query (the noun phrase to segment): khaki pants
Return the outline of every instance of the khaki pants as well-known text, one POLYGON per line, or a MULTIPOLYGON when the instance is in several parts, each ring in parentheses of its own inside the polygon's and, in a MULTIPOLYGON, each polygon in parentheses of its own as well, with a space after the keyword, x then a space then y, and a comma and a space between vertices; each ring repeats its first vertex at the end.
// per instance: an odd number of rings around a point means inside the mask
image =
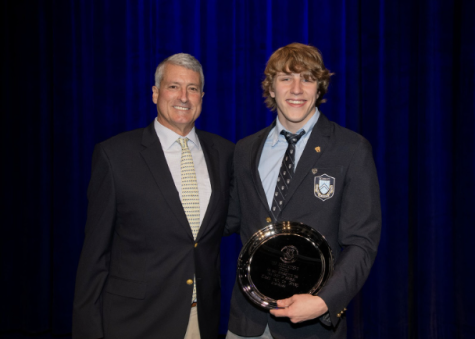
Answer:
POLYGON ((200 334, 198 322, 197 306, 193 307, 191 307, 190 316, 186 332, 184 339, 200 339, 200 334))

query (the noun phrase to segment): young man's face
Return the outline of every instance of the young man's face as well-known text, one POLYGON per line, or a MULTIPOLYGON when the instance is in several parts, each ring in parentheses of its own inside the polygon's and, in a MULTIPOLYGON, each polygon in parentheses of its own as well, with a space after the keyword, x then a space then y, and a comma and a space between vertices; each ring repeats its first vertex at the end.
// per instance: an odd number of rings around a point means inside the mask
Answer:
POLYGON ((273 88, 270 92, 271 97, 276 99, 277 111, 279 120, 288 131, 294 133, 304 126, 308 120, 312 117, 315 112, 315 103, 319 96, 318 89, 318 83, 310 74, 305 72, 299 73, 290 73, 278 72, 274 79, 273 88))

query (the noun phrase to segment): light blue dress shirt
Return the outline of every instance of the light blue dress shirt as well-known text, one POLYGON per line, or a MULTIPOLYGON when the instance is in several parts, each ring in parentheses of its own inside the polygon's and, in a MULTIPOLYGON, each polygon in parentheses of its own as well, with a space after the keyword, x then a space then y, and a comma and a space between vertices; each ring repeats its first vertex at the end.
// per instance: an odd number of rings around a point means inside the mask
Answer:
MULTIPOLYGON (((276 121, 276 125, 269 133, 265 142, 261 156, 258 169, 262 184, 265 192, 269 207, 271 210, 274 193, 282 161, 288 146, 287 141, 284 136, 280 134, 284 128, 277 117, 276 121)), ((296 132, 297 135, 300 131, 305 130, 305 133, 296 144, 295 155, 295 170, 297 169, 298 163, 309 138, 314 127, 317 122, 320 115, 318 108, 317 107, 315 113, 303 127, 296 132)))

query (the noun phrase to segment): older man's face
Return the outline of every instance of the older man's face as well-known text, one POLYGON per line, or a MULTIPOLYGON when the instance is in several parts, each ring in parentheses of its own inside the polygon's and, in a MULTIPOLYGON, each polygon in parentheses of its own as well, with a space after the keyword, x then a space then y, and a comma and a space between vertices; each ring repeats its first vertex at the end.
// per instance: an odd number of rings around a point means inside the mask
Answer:
POLYGON ((195 120, 200 116, 202 105, 202 98, 204 94, 201 90, 200 77, 199 73, 181 66, 170 64, 165 65, 164 74, 159 88, 153 85, 153 101, 157 106, 157 110, 158 114, 157 119, 161 124, 181 135, 185 136, 192 130, 195 120))

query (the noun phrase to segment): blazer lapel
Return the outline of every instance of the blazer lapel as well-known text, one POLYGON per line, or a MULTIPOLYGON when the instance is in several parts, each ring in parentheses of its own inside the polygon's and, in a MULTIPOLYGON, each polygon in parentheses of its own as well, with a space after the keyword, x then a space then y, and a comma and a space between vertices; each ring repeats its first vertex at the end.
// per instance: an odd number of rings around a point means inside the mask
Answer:
POLYGON ((257 137, 252 146, 250 157, 250 165, 251 173, 254 185, 256 187, 257 193, 262 203, 265 207, 266 211, 271 215, 266 195, 264 189, 262 185, 262 181, 260 177, 258 168, 265 142, 270 131, 275 125, 275 119, 274 122, 268 127, 261 132, 257 137))
POLYGON ((202 222, 198 233, 197 240, 206 232, 210 224, 210 219, 215 206, 219 197, 219 192, 221 192, 220 180, 219 163, 219 153, 215 147, 213 141, 196 129, 197 134, 203 151, 207 167, 212 191, 208 205, 202 222))
POLYGON ((154 128, 154 124, 153 123, 144 129, 142 143, 146 148, 140 152, 148 166, 152 174, 157 185, 165 199, 171 212, 175 215, 180 225, 184 228, 191 238, 193 238, 192 232, 188 222, 177 190, 171 174, 158 137, 154 128))
POLYGON ((285 206, 302 182, 311 170, 311 169, 324 153, 329 145, 329 137, 331 134, 331 125, 328 119, 322 114, 321 114, 315 126, 297 165, 297 169, 290 185, 289 191, 287 193, 284 205, 285 206), (320 147, 317 153, 316 147, 320 147))

